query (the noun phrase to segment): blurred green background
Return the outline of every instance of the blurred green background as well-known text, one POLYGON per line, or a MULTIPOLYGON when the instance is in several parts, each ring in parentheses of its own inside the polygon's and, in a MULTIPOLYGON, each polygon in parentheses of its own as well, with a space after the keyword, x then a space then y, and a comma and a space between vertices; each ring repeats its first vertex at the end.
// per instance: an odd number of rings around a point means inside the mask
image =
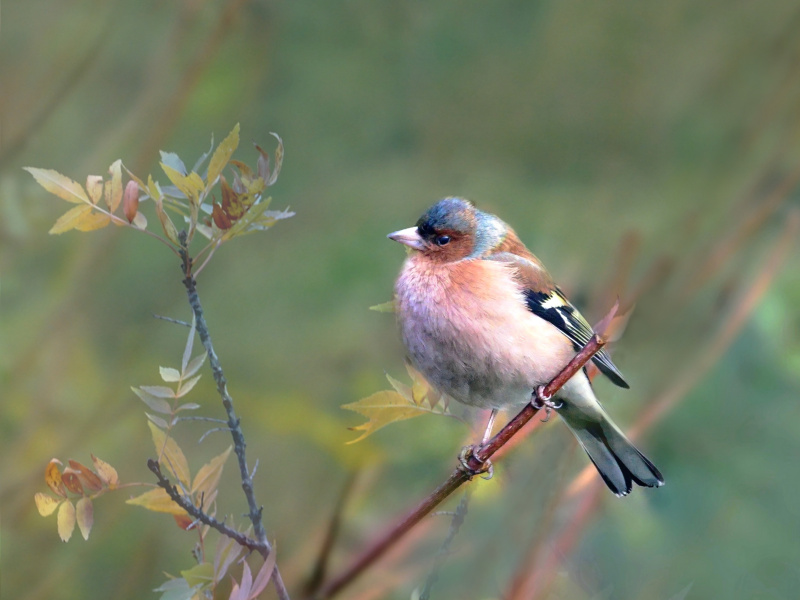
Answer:
MULTIPOLYGON (((151 481, 144 462, 153 452, 142 408, 129 386, 158 384, 158 365, 178 365, 186 332, 151 315, 189 318, 177 260, 152 240, 124 229, 48 237, 47 231, 66 205, 38 188, 21 166, 51 167, 80 181, 120 158, 136 173, 157 175, 158 149, 178 152, 188 164, 241 121, 243 143, 235 158, 255 163, 250 140, 271 148, 270 130, 280 133, 287 147, 284 169, 272 192, 275 208, 290 207, 298 216, 222 248, 199 280, 201 299, 247 435, 251 462, 258 458, 257 491, 284 576, 297 597, 349 473, 358 471, 330 568, 338 571, 365 543, 448 475, 468 429, 452 420, 429 416, 392 425, 360 444, 345 447, 361 417, 338 407, 389 386, 382 375, 405 376, 392 316, 367 310, 389 299, 404 253, 385 233, 411 225, 425 208, 443 195, 464 195, 511 223, 590 319, 598 319, 618 295, 638 301, 626 333, 613 352, 633 388, 625 392, 598 380, 598 393, 621 426, 628 427, 651 411, 639 443, 667 477, 663 490, 637 490, 624 501, 591 487, 576 498, 564 491, 588 461, 556 418, 499 462, 494 480, 480 485, 431 598, 509 598, 512 578, 536 576, 525 597, 569 599, 796 598, 800 580, 798 456, 800 452, 800 268, 795 187, 800 161, 800 9, 796 2, 585 1, 453 2, 202 0, 172 1, 30 0, 3 4, 0 36, 0 352, 2 453, 0 590, 6 598, 150 598, 165 575, 191 566, 194 537, 174 526, 171 518, 124 504, 127 490, 98 499, 91 539, 58 540, 55 517, 41 518, 32 504, 49 458, 88 460, 91 452, 117 466, 123 481, 151 481)), ((448 528, 448 517, 437 516, 396 555, 362 577, 343 597, 408 598, 422 584, 448 528)), ((204 427, 187 424, 178 435, 195 469, 230 443, 221 433, 196 446, 204 427)), ((220 510, 238 516, 246 510, 231 463, 224 476, 220 510)), ((210 417, 222 414, 208 375, 192 395, 210 417)))

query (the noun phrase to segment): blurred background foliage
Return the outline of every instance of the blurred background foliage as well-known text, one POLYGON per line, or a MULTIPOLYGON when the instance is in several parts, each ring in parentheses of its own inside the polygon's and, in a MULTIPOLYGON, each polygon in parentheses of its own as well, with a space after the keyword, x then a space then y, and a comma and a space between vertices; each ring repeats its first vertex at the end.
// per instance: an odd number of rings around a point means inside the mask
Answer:
MULTIPOLYGON (((278 131, 287 145, 285 166, 273 193, 275 209, 290 206, 298 216, 222 249, 200 278, 200 294, 258 470, 257 490, 285 579, 295 591, 309 574, 338 497, 355 470, 330 568, 339 569, 387 524, 445 477, 469 432, 455 421, 429 416, 393 425, 356 446, 344 446, 360 418, 338 407, 388 386, 382 374, 405 375, 393 318, 366 309, 388 299, 404 253, 384 235, 414 222, 423 209, 444 195, 462 194, 511 223, 591 320, 602 315, 617 295, 638 302, 627 331, 614 351, 632 391, 597 382, 600 396, 621 426, 641 424, 640 443, 665 474, 667 486, 619 500, 576 477, 587 461, 562 425, 544 425, 500 461, 494 481, 480 484, 432 598, 794 598, 800 583, 798 495, 800 307, 796 181, 800 175, 800 10, 795 2, 608 1, 452 2, 205 0, 172 1, 30 0, 3 4, 0 75, 0 306, 2 595, 9 598, 149 598, 165 576, 191 566, 192 535, 175 528, 171 519, 124 505, 124 490, 97 501, 92 538, 59 542, 54 521, 37 515, 32 494, 43 489, 43 468, 52 456, 88 461, 90 451, 115 465, 124 481, 149 481, 150 432, 130 386, 158 383, 157 366, 178 364, 185 332, 151 314, 189 318, 178 262, 151 239, 113 228, 92 234, 46 235, 64 206, 38 188, 21 166, 52 167, 80 181, 120 158, 138 174, 156 170, 159 149, 178 152, 188 163, 241 121, 243 143, 236 157, 253 163, 249 140, 269 145, 268 131, 278 131)), ((406 598, 423 582, 448 528, 448 517, 433 517, 343 596, 357 598, 406 598)), ((220 434, 194 446, 204 428, 185 426, 178 439, 193 456, 194 469, 230 443, 220 434)), ((233 468, 227 468, 221 507, 237 517, 245 510, 233 468)), ((208 375, 192 395, 213 417, 221 413, 208 375)))

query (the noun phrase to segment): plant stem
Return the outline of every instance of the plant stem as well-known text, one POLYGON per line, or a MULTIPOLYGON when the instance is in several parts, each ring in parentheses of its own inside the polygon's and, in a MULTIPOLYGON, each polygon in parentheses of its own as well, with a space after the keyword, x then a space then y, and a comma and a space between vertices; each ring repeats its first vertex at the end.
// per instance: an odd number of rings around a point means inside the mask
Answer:
MULTIPOLYGON (((490 440, 473 450, 465 459, 467 469, 461 466, 455 469, 448 479, 421 501, 419 505, 356 558, 350 566, 323 586, 316 598, 320 600, 331 598, 352 582, 412 528, 463 484, 471 480, 474 474, 481 472, 486 462, 516 434, 540 409, 529 403, 502 429, 490 440)), ((560 373, 541 390, 541 396, 552 397, 573 376, 606 344, 596 333, 591 339, 560 373)), ((539 394, 534 391, 534 398, 539 394)))
MULTIPOLYGON (((184 284, 187 290, 188 300, 195 318, 197 333, 207 353, 214 380, 227 415, 227 424, 230 429, 234 444, 234 450, 238 460, 243 491, 248 505, 248 516, 252 523, 255 538, 261 546, 259 551, 265 560, 273 551, 267 537, 262 518, 263 507, 258 505, 255 496, 252 477, 247 465, 245 437, 233 405, 233 400, 228 391, 226 378, 212 343, 192 272, 193 263, 186 246, 187 232, 180 232, 181 245, 180 254, 183 262, 184 284)), ((276 563, 272 578, 279 600, 290 600, 276 563)))

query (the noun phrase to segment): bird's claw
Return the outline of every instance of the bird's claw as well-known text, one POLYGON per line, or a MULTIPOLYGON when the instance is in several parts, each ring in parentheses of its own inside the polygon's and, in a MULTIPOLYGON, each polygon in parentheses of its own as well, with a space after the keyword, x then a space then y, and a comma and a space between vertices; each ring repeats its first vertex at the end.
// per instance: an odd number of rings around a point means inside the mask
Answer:
POLYGON ((544 409, 545 411, 545 417, 541 422, 546 422, 549 420, 552 410, 559 410, 563 405, 563 401, 555 402, 552 395, 546 394, 544 386, 538 386, 535 390, 530 404, 537 410, 544 409))
POLYGON ((469 461, 471 457, 479 460, 476 453, 476 448, 473 444, 463 447, 458 457, 459 464, 459 468, 471 478, 479 474, 483 479, 488 480, 493 477, 493 465, 489 459, 482 462, 480 467, 476 469, 470 466, 469 461))

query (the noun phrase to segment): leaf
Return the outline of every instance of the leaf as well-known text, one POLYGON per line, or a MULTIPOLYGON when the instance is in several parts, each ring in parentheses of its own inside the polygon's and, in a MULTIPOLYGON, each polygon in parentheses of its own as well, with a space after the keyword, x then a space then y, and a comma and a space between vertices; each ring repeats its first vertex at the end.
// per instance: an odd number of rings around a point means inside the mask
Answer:
POLYGON ((182 174, 168 165, 162 162, 161 166, 167 176, 179 191, 188 199, 194 203, 197 203, 200 193, 205 189, 205 185, 200 177, 195 173, 188 175, 182 174))
POLYGON ((80 184, 54 170, 29 167, 24 167, 45 190, 69 202, 76 203, 90 203, 89 199, 80 184))
POLYGON ((195 587, 190 587, 187 581, 182 578, 175 578, 166 582, 153 590, 159 592, 163 592, 159 600, 194 600, 197 596, 199 590, 199 586, 195 587))
POLYGON ((205 361, 207 354, 208 353, 204 352, 197 356, 190 361, 186 366, 183 373, 184 377, 191 377, 201 368, 205 361))
POLYGON ((192 493, 202 494, 207 499, 217 488, 223 469, 225 463, 233 447, 229 446, 223 453, 213 458, 199 469, 194 479, 192 486, 192 493))
POLYGON ((63 483, 61 473, 59 467, 62 463, 57 459, 53 458, 48 464, 45 471, 45 482, 56 495, 66 497, 66 489, 63 483))
POLYGON ((415 402, 415 404, 420 404, 412 396, 411 387, 395 379, 387 373, 385 375, 387 379, 393 388, 402 396, 407 400, 411 400, 415 402))
POLYGON ((214 578, 214 569, 212 564, 207 562, 203 562, 189 569, 180 572, 181 574, 190 586, 213 584, 214 578))
POLYGON ((284 152, 284 148, 282 140, 278 134, 271 132, 271 135, 277 139, 278 143, 275 153, 275 162, 274 169, 268 181, 265 182, 267 186, 273 185, 277 179, 282 167, 284 152))
POLYGON ((131 387, 132 391, 151 409, 159 413, 166 414, 172 414, 172 409, 170 405, 167 401, 148 392, 140 388, 131 387))
POLYGON ((159 487, 148 491, 138 496, 126 500, 127 504, 139 506, 151 511, 176 515, 187 515, 186 511, 178 505, 169 497, 164 489, 159 487))
POLYGON ((160 428, 166 429, 169 427, 169 423, 164 419, 155 415, 145 412, 145 414, 149 421, 150 421, 160 428))
POLYGON ((52 514, 61 503, 62 499, 57 499, 47 494, 41 492, 37 492, 34 497, 36 506, 38 511, 41 516, 46 517, 52 514))
POLYGON ((200 379, 202 375, 197 375, 185 381, 179 386, 179 390, 176 393, 176 397, 180 398, 188 394, 193 388, 200 379))
POLYGON ((244 548, 231 539, 226 536, 220 536, 218 541, 214 559, 214 579, 219 582, 227 571, 231 564, 235 562, 244 550, 244 548))
POLYGON ((100 199, 103 195, 103 176, 88 175, 86 182, 86 190, 92 204, 97 204, 100 199))
POLYGON ((175 171, 180 175, 184 176, 187 174, 187 170, 183 162, 176 153, 160 151, 161 161, 162 165, 166 165, 175 171))
POLYGON ((196 320, 194 314, 192 316, 192 321, 182 357, 181 370, 185 378, 187 376, 186 372, 188 363, 189 363, 191 356, 191 352, 193 348, 196 330, 196 320))
POLYGON ((222 141, 214 152, 209 162, 208 173, 206 180, 209 186, 214 184, 239 144, 239 131, 240 127, 238 122, 233 129, 223 141, 222 141))
POLYGON ((374 305, 369 307, 369 309, 377 312, 386 313, 392 313, 396 311, 396 307, 394 299, 380 304, 374 305))
POLYGON ((74 226, 75 229, 84 232, 88 232, 102 228, 110 224, 111 220, 109 216, 100 212, 92 211, 79 220, 74 226))
POLYGON ((111 176, 111 181, 105 183, 105 201, 107 206, 112 213, 117 209, 122 199, 123 193, 121 170, 122 161, 118 159, 109 167, 108 171, 111 176))
POLYGON ((158 200, 156 203, 156 209, 157 215, 162 225, 162 229, 169 240, 177 246, 180 246, 180 241, 178 236, 178 232, 174 224, 164 209, 162 201, 158 200))
POLYGON ((95 470, 102 481, 111 489, 116 488, 119 483, 119 478, 116 470, 108 463, 92 455, 91 455, 95 468, 95 470))
POLYGON ((83 494, 83 488, 76 471, 68 467, 62 473, 62 480, 67 490, 75 494, 83 494))
POLYGON ((232 588, 229 600, 249 600, 253 581, 251 571, 247 562, 244 562, 241 581, 240 585, 234 584, 232 588))
POLYGON ((412 390, 412 399, 416 404, 420 404, 427 396, 431 408, 433 408, 438 400, 438 397, 434 400, 430 393, 431 389, 429 384, 425 378, 415 369, 410 364, 406 363, 406 369, 413 382, 411 392, 412 390))
POLYGON ((147 227, 147 220, 144 214, 140 212, 137 212, 134 217, 132 221, 132 225, 141 230, 145 230, 147 227))
POLYGON ((171 388, 164 386, 142 386, 139 388, 147 393, 159 398, 166 398, 175 399, 175 392, 171 388))
POLYGON ((70 459, 69 462, 70 467, 76 471, 84 487, 92 491, 98 491, 102 489, 103 485, 102 481, 98 476, 86 466, 76 461, 70 459))
POLYGON ((174 476, 188 489, 190 485, 190 474, 187 459, 177 443, 172 437, 168 437, 164 431, 151 422, 148 425, 151 431, 156 451, 159 455, 159 461, 163 463, 174 476))
POLYGON ((169 383, 173 382, 177 382, 181 380, 181 376, 180 372, 176 369, 167 367, 161 367, 160 365, 159 369, 162 380, 169 383))
POLYGON ((185 403, 178 406, 175 410, 175 412, 181 411, 184 410, 195 410, 201 408, 201 405, 197 403, 193 403, 189 402, 191 403, 185 403))
POLYGON ((71 209, 58 218, 56 222, 48 233, 53 235, 63 233, 72 229, 76 228, 81 219, 92 212, 92 206, 87 204, 75 207, 71 209))
POLYGON ((76 521, 76 513, 75 508, 71 501, 65 500, 61 505, 58 511, 57 520, 57 527, 58 533, 63 542, 67 542, 70 538, 74 529, 76 521))
POLYGON ((265 589, 271 578, 276 565, 276 553, 274 545, 272 550, 254 578, 253 584, 250 595, 250 598, 255 599, 265 589))
POLYGON ((83 497, 77 501, 76 508, 76 517, 78 526, 84 539, 87 541, 93 524, 93 505, 91 499, 87 497, 83 497))
POLYGON ((356 431, 363 431, 362 435, 355 439, 346 443, 352 444, 362 440, 379 429, 393 422, 409 419, 432 411, 422 406, 418 406, 395 391, 381 391, 353 403, 343 405, 342 408, 354 411, 366 417, 369 421, 350 429, 356 431))

